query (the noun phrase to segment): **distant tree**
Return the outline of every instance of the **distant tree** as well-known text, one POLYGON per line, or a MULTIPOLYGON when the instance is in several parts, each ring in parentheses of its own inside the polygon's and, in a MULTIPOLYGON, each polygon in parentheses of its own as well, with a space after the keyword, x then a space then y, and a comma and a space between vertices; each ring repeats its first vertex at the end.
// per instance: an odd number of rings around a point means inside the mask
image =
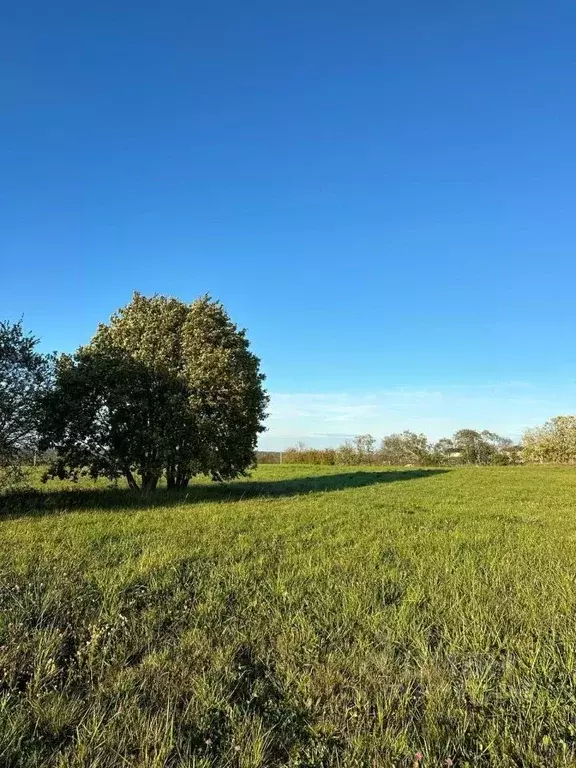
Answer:
POLYGON ((485 434, 472 429, 461 429, 456 432, 453 439, 456 450, 460 455, 460 462, 468 464, 490 464, 494 448, 485 438, 485 434))
POLYGON ((16 323, 0 322, 0 483, 4 484, 18 475, 22 460, 34 452, 37 444, 39 420, 39 399, 51 384, 53 358, 37 351, 38 339, 25 332, 21 321, 16 323))
POLYGON ((459 452, 451 438, 441 438, 436 443, 431 446, 431 453, 432 463, 437 464, 453 464, 457 462, 459 452))
POLYGON ((376 442, 375 438, 370 434, 357 435, 353 440, 352 444, 356 459, 358 464, 368 464, 373 462, 375 450, 376 442))
POLYGON ((378 455, 379 461, 385 464, 398 465, 409 464, 427 464, 432 463, 432 452, 427 437, 423 434, 417 434, 410 431, 405 431, 401 433, 395 433, 387 436, 382 439, 378 455))
POLYGON ((492 464, 506 464, 511 463, 513 441, 487 430, 481 432, 471 429, 461 429, 454 434, 453 441, 454 449, 458 455, 457 459, 459 463, 483 465, 492 464))
POLYGON ((258 359, 250 350, 244 331, 234 326, 221 304, 205 296, 188 305, 176 299, 160 296, 148 298, 135 293, 131 302, 112 316, 109 324, 100 324, 92 341, 72 356, 64 355, 58 360, 56 386, 44 401, 43 446, 56 448, 59 459, 50 474, 61 477, 76 477, 79 473, 114 478, 124 475, 130 487, 153 491, 164 471, 169 487, 185 488, 193 474, 207 473, 217 480, 229 479, 244 473, 254 463, 257 435, 262 431, 267 401, 258 359))
POLYGON ((503 446, 498 455, 500 457, 504 457, 504 460, 497 459, 492 463, 510 464, 515 465, 524 463, 524 459, 521 445, 510 441, 510 445, 503 446))
POLYGON ((349 465, 369 464, 374 462, 375 458, 375 450, 376 440, 372 435, 368 434, 355 436, 352 440, 345 440, 336 450, 335 463, 349 465))
POLYGON ((503 451, 498 451, 493 453, 490 460, 490 464, 497 466, 506 466, 517 462, 515 456, 504 449, 503 451))
POLYGON ((576 463, 576 416, 572 415, 556 416, 541 426, 533 429, 527 430, 523 437, 522 444, 523 448, 522 453, 525 461, 543 463, 549 462, 560 463, 576 463))
POLYGON ((493 449, 490 459, 490 463, 501 466, 520 463, 521 457, 521 451, 520 446, 515 444, 513 440, 485 430, 481 433, 484 439, 493 449))
POLYGON ((346 440, 336 448, 336 464, 353 465, 358 464, 356 448, 354 444, 351 440, 346 440))
POLYGON ((485 430, 481 432, 482 438, 496 449, 496 450, 501 451, 508 450, 514 445, 513 441, 509 438, 501 436, 496 433, 485 430))

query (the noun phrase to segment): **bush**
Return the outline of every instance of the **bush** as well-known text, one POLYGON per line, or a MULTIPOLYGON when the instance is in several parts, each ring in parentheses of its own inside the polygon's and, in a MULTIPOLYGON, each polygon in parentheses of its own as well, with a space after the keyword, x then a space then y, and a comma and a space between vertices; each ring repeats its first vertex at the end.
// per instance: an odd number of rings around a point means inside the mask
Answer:
POLYGON ((324 449, 302 448, 294 447, 286 450, 282 455, 282 463, 294 464, 337 465, 337 451, 333 449, 324 449))

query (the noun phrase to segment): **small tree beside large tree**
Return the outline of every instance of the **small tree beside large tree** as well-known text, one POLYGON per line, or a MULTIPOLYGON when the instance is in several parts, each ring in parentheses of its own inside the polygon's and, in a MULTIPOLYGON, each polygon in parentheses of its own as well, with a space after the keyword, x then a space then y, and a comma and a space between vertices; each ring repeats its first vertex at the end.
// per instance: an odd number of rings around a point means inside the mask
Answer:
POLYGON ((131 302, 112 316, 109 324, 101 324, 89 344, 58 360, 55 388, 44 400, 44 445, 55 448, 59 457, 50 474, 65 478, 83 473, 112 479, 124 476, 131 488, 153 491, 164 472, 169 487, 184 488, 195 474, 204 473, 219 481, 241 476, 254 463, 256 443, 268 402, 258 358, 250 351, 245 332, 234 325, 222 305, 205 296, 189 304, 164 296, 145 297, 136 292, 131 302))
POLYGON ((39 423, 39 399, 50 385, 53 359, 51 355, 44 355, 37 350, 38 339, 25 331, 21 321, 16 323, 0 322, 0 486, 19 477, 22 461, 26 456, 36 449, 39 423))

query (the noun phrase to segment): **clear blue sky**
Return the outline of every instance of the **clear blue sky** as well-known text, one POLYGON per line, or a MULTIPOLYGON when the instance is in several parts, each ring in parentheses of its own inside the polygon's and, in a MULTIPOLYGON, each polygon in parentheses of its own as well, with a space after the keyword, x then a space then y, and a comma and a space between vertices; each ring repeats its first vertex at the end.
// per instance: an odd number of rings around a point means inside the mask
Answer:
POLYGON ((459 426, 486 427, 513 434, 556 413, 576 411, 575 279, 576 275, 576 5, 572 2, 405 0, 369 2, 147 2, 31 2, 5 4, 0 35, 0 317, 24 320, 49 349, 72 350, 136 290, 174 294, 188 301, 207 291, 224 302, 235 320, 247 327, 273 396, 270 430, 261 445, 278 448, 300 437, 318 445, 336 442, 340 436, 368 430, 377 435, 408 426, 438 436, 459 426))

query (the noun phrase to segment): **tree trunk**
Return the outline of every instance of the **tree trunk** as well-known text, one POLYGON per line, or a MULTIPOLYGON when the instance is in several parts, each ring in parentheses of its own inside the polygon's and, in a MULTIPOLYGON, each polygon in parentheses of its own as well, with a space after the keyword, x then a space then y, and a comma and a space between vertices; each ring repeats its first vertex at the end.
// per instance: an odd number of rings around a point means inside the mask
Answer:
POLYGON ((131 490, 139 490, 139 486, 132 473, 127 467, 124 471, 124 474, 127 481, 128 485, 131 490))
POLYGON ((152 492, 156 489, 159 478, 159 474, 150 471, 142 474, 142 491, 146 493, 152 492))
POLYGON ((178 468, 175 474, 175 487, 179 489, 187 488, 190 479, 184 467, 181 468, 178 468))

